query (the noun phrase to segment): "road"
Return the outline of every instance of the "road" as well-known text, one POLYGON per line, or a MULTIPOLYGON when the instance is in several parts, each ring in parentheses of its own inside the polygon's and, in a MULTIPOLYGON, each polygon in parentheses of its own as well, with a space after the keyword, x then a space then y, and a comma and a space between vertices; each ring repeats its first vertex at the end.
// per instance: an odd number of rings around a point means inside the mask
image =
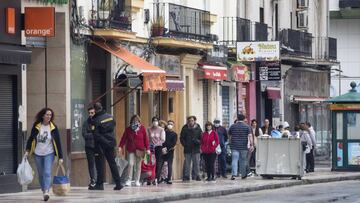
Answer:
POLYGON ((178 203, 219 203, 217 202, 234 203, 242 202, 249 203, 257 203, 261 202, 272 203, 285 203, 289 202, 294 203, 325 203, 329 202, 336 203, 360 203, 360 194, 359 190, 360 186, 360 181, 343 181, 341 182, 336 182, 317 184, 298 186, 291 187, 285 188, 244 193, 215 197, 206 198, 198 199, 194 199, 179 201, 175 201, 178 203))

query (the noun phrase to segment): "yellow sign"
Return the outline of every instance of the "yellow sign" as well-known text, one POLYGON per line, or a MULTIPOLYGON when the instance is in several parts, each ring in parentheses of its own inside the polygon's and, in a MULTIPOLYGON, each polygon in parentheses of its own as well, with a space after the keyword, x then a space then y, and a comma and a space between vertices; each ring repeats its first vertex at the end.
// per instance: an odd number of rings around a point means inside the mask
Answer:
POLYGON ((352 103, 348 104, 331 104, 330 106, 330 110, 336 111, 341 110, 360 110, 360 103, 352 103))

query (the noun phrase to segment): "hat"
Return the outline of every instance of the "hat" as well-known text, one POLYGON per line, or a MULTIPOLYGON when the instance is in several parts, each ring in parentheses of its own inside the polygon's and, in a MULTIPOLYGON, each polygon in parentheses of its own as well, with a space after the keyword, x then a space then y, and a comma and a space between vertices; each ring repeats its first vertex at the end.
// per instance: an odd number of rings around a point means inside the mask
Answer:
POLYGON ((215 118, 213 122, 214 123, 220 123, 220 119, 216 118, 215 118))
POLYGON ((283 127, 286 128, 290 127, 288 122, 286 120, 283 124, 283 127))

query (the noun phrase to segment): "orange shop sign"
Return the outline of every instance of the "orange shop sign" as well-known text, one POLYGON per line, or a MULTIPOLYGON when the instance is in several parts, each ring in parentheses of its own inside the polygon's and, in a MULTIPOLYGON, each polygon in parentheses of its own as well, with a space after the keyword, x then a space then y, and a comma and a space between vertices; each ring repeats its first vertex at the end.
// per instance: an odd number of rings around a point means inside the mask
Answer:
POLYGON ((6 33, 11 34, 15 34, 16 31, 15 26, 16 25, 15 22, 16 22, 15 17, 15 8, 6 8, 6 33))
POLYGON ((54 37, 55 35, 55 8, 53 7, 25 7, 25 36, 28 37, 54 37))

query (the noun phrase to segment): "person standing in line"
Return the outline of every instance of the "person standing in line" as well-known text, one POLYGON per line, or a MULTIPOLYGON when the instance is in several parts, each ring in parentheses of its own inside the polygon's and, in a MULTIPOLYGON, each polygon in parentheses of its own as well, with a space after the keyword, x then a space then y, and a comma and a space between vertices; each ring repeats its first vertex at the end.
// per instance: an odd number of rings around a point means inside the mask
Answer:
POLYGON ((114 133, 115 126, 115 122, 112 115, 106 113, 101 104, 98 102, 94 104, 95 114, 93 117, 93 123, 94 129, 93 133, 96 147, 97 151, 95 155, 95 159, 97 174, 97 179, 95 187, 90 187, 90 190, 105 190, 103 185, 104 181, 105 159, 107 161, 111 171, 112 176, 115 182, 114 190, 120 190, 123 188, 120 177, 119 172, 115 160, 115 151, 114 149, 116 145, 116 141, 114 133))
POLYGON ((26 158, 30 155, 34 154, 35 163, 37 168, 39 181, 41 189, 43 193, 43 200, 48 201, 50 197, 49 192, 51 185, 52 173, 52 169, 55 155, 58 159, 58 163, 61 164, 63 163, 63 158, 61 145, 60 138, 60 134, 58 128, 54 123, 54 118, 55 116, 53 110, 49 108, 42 108, 37 114, 32 128, 31 133, 26 145, 26 151, 24 155, 26 158))
POLYGON ((152 120, 152 126, 148 128, 148 134, 150 142, 150 146, 154 148, 156 160, 156 179, 153 183, 153 184, 160 183, 161 167, 163 163, 162 154, 162 146, 165 141, 166 135, 165 136, 165 131, 163 128, 159 126, 159 120, 157 117, 153 117, 152 120))
POLYGON ((95 144, 94 140, 93 131, 92 119, 95 114, 95 109, 93 105, 88 106, 88 119, 83 123, 82 130, 82 135, 85 141, 85 151, 88 165, 88 169, 90 177, 90 182, 88 186, 88 190, 96 185, 95 174, 95 144))
MULTIPOLYGON (((167 122, 166 133, 166 138, 164 143, 163 144, 162 148, 163 160, 167 162, 168 172, 167 177, 164 181, 168 184, 172 184, 171 180, 172 176, 172 169, 174 153, 178 135, 177 134, 173 129, 174 125, 175 125, 174 121, 170 120, 167 122)), ((164 164, 163 164, 159 167, 163 168, 164 164)))
POLYGON ((190 181, 191 163, 193 168, 194 173, 192 179, 194 179, 198 181, 201 181, 200 174, 200 148, 202 131, 200 126, 196 123, 196 117, 194 116, 189 116, 187 119, 187 124, 184 125, 181 131, 180 136, 180 141, 184 148, 184 156, 185 156, 183 172, 183 181, 190 181))
MULTIPOLYGON (((160 175, 160 179, 158 179, 158 183, 162 183, 164 181, 168 178, 168 164, 166 160, 164 158, 164 148, 163 146, 162 154, 162 158, 163 162, 161 168, 160 166, 161 170, 160 175)), ((160 120, 159 122, 159 126, 165 130, 165 134, 166 134, 167 128, 167 122, 163 120, 160 120)), ((165 141, 164 143, 166 142, 166 138, 165 137, 165 141)), ((163 145, 164 147, 164 144, 163 145)))
POLYGON ((125 150, 124 151, 125 146, 128 153, 127 155, 128 165, 128 179, 126 182, 125 186, 131 186, 131 182, 134 174, 135 173, 134 177, 136 186, 140 186, 141 166, 141 162, 144 157, 141 155, 146 153, 150 155, 149 144, 149 139, 147 135, 146 129, 141 123, 141 118, 137 115, 133 115, 130 120, 130 124, 125 130, 122 137, 118 147, 119 147, 119 154, 124 154, 125 150))
POLYGON ((306 167, 309 173, 310 172, 314 172, 315 163, 314 156, 314 152, 316 145, 316 138, 315 134, 316 134, 314 129, 309 122, 307 122, 305 123, 309 130, 310 140, 311 138, 312 143, 312 147, 310 151, 306 156, 307 163, 306 161, 306 167))
POLYGON ((218 176, 222 175, 221 176, 226 179, 227 178, 226 173, 226 152, 225 143, 226 143, 228 139, 227 130, 221 125, 221 121, 219 119, 215 119, 214 122, 214 128, 215 132, 217 132, 221 149, 221 154, 218 155, 218 164, 219 162, 218 169, 218 176))
POLYGON ((248 159, 247 161, 248 154, 248 150, 252 152, 254 148, 251 129, 246 123, 244 123, 245 116, 239 113, 238 118, 238 122, 232 125, 231 126, 229 130, 230 142, 230 147, 232 151, 232 175, 231 180, 235 180, 235 178, 238 174, 238 163, 240 159, 240 168, 241 178, 243 179, 247 178, 246 169, 247 171, 248 159), (249 144, 249 148, 248 149, 248 144, 249 144))
POLYGON ((214 172, 214 167, 216 156, 216 149, 219 144, 219 141, 218 134, 213 130, 213 126, 211 122, 206 122, 205 127, 205 132, 203 132, 201 139, 201 149, 205 163, 207 175, 207 177, 206 181, 215 181, 214 172))
POLYGON ((270 127, 270 123, 268 119, 265 119, 264 121, 264 125, 265 126, 261 127, 261 129, 263 133, 263 135, 267 135, 267 136, 271 135, 271 133, 274 129, 271 125, 270 127))
POLYGON ((252 119, 254 120, 251 120, 251 124, 252 138, 254 142, 254 150, 251 152, 249 152, 250 156, 249 157, 249 169, 253 170, 255 173, 256 161, 255 157, 256 153, 256 149, 258 145, 258 137, 263 135, 262 129, 258 127, 256 119, 252 119))
POLYGON ((302 145, 303 153, 304 151, 303 160, 303 165, 305 172, 309 172, 307 168, 305 167, 307 166, 306 164, 308 160, 307 159, 309 153, 310 153, 313 146, 312 147, 312 142, 310 137, 309 130, 306 124, 305 123, 301 123, 300 126, 301 129, 300 134, 300 140, 302 145))

